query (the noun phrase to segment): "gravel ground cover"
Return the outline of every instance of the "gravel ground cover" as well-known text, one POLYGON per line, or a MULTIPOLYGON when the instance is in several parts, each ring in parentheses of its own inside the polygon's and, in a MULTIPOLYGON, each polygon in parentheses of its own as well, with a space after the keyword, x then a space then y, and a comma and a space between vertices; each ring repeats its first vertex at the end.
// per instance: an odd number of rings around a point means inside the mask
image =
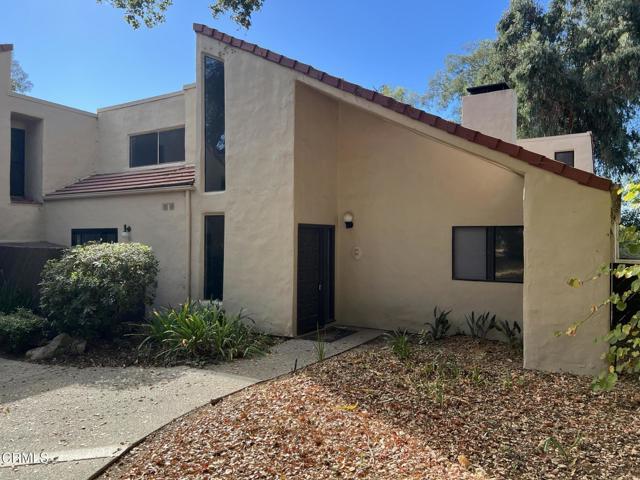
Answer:
POLYGON ((411 357, 401 362, 381 340, 284 377, 249 388, 177 420, 141 443, 102 476, 106 479, 147 479, 151 478, 292 479, 355 478, 388 479, 540 479, 545 478, 640 479, 640 384, 624 380, 612 394, 596 395, 589 390, 590 379, 563 374, 549 374, 522 370, 520 355, 502 344, 457 336, 431 345, 413 345, 411 357))

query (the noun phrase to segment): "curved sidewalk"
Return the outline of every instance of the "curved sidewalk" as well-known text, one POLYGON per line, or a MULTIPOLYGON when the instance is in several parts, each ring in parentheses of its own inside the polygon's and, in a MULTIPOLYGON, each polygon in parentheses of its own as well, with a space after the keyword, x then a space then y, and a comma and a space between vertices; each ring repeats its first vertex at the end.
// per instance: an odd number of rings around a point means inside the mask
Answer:
MULTIPOLYGON (((276 346, 267 355, 199 369, 187 367, 157 368, 82 368, 43 365, 0 359, 0 480, 16 480, 41 478, 67 480, 86 479, 127 447, 172 420, 214 399, 227 395, 250 385, 282 375, 317 361, 313 340, 290 339, 276 346), (49 459, 57 457, 57 463, 37 464, 42 455, 49 459)), ((326 344, 326 357, 336 355, 376 338, 382 332, 375 330, 359 329, 356 333, 326 344)))

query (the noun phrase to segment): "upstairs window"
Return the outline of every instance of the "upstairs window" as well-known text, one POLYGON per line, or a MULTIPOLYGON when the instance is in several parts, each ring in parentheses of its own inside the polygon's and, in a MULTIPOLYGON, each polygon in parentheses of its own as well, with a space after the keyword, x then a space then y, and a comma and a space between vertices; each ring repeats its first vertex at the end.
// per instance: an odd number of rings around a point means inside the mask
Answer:
POLYGON ((25 198, 25 193, 26 171, 25 167, 26 149, 26 133, 24 129, 15 128, 11 128, 10 177, 10 196, 16 198, 25 198))
POLYGON ((570 151, 559 151, 554 153, 554 159, 565 164, 569 166, 574 166, 574 151, 572 150, 570 151))
POLYGON ((224 63, 212 57, 204 57, 204 132, 205 154, 205 191, 225 191, 225 99, 224 76, 224 63))
POLYGON ((522 283, 524 271, 523 254, 523 226, 499 226, 477 227, 453 227, 453 280, 467 280, 522 283))
POLYGON ((135 135, 130 136, 130 167, 136 167, 185 161, 185 128, 179 128, 157 132, 135 135))

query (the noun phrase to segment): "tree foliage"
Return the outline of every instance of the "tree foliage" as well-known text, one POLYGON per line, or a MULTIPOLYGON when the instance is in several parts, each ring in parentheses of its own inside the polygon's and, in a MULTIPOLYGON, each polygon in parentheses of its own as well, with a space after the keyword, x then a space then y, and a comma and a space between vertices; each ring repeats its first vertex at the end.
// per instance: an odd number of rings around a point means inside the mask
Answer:
POLYGON ((393 86, 386 84, 384 84, 376 89, 380 93, 395 99, 400 102, 412 105, 419 108, 424 102, 424 97, 413 91, 404 87, 398 86, 393 86))
POLYGON ((449 108, 454 114, 459 111, 459 101, 467 87, 504 80, 518 92, 519 137, 532 137, 593 131, 599 172, 610 174, 637 174, 640 133, 636 120, 640 101, 640 3, 636 0, 551 0, 546 8, 535 0, 512 0, 509 7, 497 24, 497 40, 487 40, 471 46, 463 55, 450 55, 445 62, 445 68, 434 76, 429 85, 427 100, 442 108, 449 108))
MULTIPOLYGON (((149 28, 153 28, 166 20, 166 12, 173 5, 173 0, 95 0, 99 3, 107 3, 116 8, 124 11, 124 18, 128 24, 135 29, 140 28, 142 24, 149 28)), ((251 27, 251 16, 262 7, 264 0, 215 0, 209 7, 215 19, 224 14, 229 13, 233 21, 245 28, 251 27)))
POLYGON ((14 60, 11 65, 11 82, 10 87, 12 91, 20 93, 25 93, 29 91, 33 88, 33 83, 29 80, 28 75, 22 68, 18 62, 14 60))

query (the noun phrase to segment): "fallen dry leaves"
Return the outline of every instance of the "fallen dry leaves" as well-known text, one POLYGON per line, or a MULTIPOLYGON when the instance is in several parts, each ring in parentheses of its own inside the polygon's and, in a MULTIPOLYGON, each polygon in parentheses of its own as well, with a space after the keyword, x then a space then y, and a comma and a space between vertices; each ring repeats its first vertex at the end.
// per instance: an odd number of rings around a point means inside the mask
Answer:
POLYGON ((105 479, 195 478, 236 479, 313 479, 336 478, 407 479, 531 479, 550 478, 633 479, 640 476, 640 385, 623 381, 613 394, 593 395, 587 378, 522 370, 520 358, 502 344, 455 337, 433 345, 415 346, 411 359, 401 363, 382 342, 370 344, 285 377, 247 389, 175 421, 143 442, 104 474, 105 479), (539 444, 553 436, 565 450, 564 456, 556 446, 544 453, 539 444))

